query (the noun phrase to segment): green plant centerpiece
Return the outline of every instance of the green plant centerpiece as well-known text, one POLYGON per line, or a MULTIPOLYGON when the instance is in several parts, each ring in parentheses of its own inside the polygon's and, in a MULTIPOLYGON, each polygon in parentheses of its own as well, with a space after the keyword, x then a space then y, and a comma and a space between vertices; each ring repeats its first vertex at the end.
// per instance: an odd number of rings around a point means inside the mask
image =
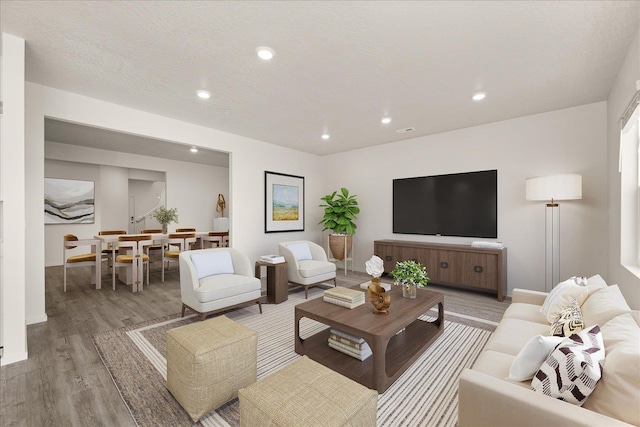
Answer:
POLYGON ((422 264, 412 260, 397 262, 395 268, 389 273, 394 279, 394 285, 403 285, 403 296, 409 298, 416 298, 417 292, 417 287, 426 287, 430 279, 428 276, 426 269, 422 264))
POLYGON ((177 222, 178 220, 177 208, 173 208, 169 209, 163 206, 161 206, 152 212, 151 216, 159 222, 162 226, 163 233, 167 233, 167 225, 173 222, 177 222))
POLYGON ((322 220, 318 223, 323 225, 323 231, 328 230, 333 230, 329 238, 329 242, 333 258, 340 260, 344 260, 350 254, 353 242, 353 235, 357 226, 354 222, 360 212, 356 198, 357 196, 349 193, 349 190, 343 187, 340 192, 336 191, 321 198, 324 203, 318 206, 324 209, 324 214, 322 220))

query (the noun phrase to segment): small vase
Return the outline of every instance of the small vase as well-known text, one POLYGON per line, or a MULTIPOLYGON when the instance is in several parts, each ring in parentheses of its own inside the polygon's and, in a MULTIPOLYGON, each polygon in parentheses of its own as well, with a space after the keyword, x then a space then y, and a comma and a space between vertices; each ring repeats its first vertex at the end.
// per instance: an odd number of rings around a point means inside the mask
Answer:
POLYGON ((417 295, 417 285, 412 283, 402 283, 403 297, 413 299, 415 299, 417 295))
POLYGON ((162 227, 162 232, 163 234, 167 234, 168 229, 168 225, 167 224, 163 224, 162 227))

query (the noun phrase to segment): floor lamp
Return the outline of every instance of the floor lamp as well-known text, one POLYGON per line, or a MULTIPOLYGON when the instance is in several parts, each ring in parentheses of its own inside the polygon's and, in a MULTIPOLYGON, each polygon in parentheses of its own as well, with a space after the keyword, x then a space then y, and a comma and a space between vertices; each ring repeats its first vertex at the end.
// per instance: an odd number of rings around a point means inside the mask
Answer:
POLYGON ((530 201, 547 201, 545 209, 545 291, 549 292, 559 282, 560 272, 560 214, 558 200, 576 200, 582 198, 582 176, 577 174, 560 174, 526 179, 526 199, 530 201))

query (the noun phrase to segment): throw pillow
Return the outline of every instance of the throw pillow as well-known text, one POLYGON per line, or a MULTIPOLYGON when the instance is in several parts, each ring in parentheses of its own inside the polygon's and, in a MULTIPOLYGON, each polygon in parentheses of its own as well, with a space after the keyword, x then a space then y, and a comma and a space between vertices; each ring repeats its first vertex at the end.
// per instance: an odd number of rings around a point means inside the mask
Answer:
POLYGON ((287 245, 287 248, 292 252, 294 256, 297 261, 309 260, 313 259, 310 249, 308 244, 304 242, 300 243, 295 243, 287 245))
POLYGON ((515 381, 526 381, 532 379, 535 374, 551 352, 558 344, 564 340, 564 337, 538 335, 532 338, 520 351, 514 360, 511 366, 508 378, 515 381))
POLYGON ((567 337, 579 332, 584 328, 583 320, 581 311, 577 301, 574 299, 566 308, 561 311, 557 319, 551 326, 551 330, 550 335, 561 337, 567 337))
POLYGON ((608 286, 607 284, 602 277, 598 274, 593 276, 592 276, 587 279, 587 286, 589 290, 589 296, 595 292, 596 292, 607 287, 608 286))
POLYGON ((575 276, 565 281, 560 283, 554 287, 546 298, 540 310, 549 323, 555 322, 561 310, 571 303, 573 299, 577 300, 579 305, 582 305, 588 295, 588 288, 577 283, 584 283, 581 278, 575 276))
POLYGON ((195 252, 191 254, 191 260, 194 265, 198 279, 214 275, 223 274, 233 274, 235 273, 231 255, 229 251, 225 250, 207 250, 200 252, 195 252))
POLYGON ((605 356, 605 352, 602 335, 598 324, 573 335, 562 341, 549 355, 532 380, 531 389, 539 393, 581 406, 593 391, 602 375, 602 366, 605 356))
POLYGON ((587 298, 582 305, 583 318, 586 325, 592 325, 596 324, 603 325, 618 315, 630 312, 630 308, 626 302, 624 297, 620 291, 618 285, 611 285, 594 293, 587 298))

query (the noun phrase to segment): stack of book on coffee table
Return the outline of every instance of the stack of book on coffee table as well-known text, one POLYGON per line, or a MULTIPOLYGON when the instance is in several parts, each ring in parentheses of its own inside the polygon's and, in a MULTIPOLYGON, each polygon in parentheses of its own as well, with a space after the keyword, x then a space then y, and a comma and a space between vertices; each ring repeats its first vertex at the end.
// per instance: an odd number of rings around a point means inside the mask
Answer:
POLYGON ((373 354, 368 344, 364 339, 347 333, 331 327, 328 343, 329 347, 355 358, 361 361, 365 360, 373 354))
POLYGON ((323 300, 326 302, 342 306, 351 309, 363 304, 365 301, 365 292, 360 291, 339 286, 325 290, 323 300))

